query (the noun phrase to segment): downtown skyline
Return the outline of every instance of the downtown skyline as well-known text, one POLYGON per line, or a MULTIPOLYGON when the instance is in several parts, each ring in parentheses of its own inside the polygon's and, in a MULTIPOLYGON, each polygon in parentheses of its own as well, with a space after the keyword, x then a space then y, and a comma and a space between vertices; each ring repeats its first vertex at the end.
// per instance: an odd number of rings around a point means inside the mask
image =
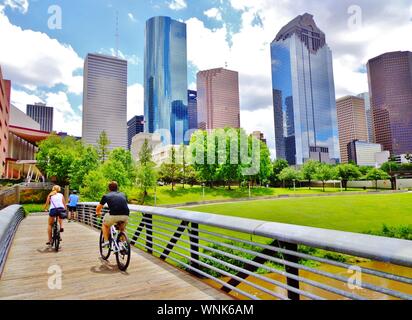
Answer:
MULTIPOLYGON (((66 1, 61 1, 63 17, 63 26, 61 30, 47 30, 47 1, 41 3, 29 1, 27 13, 8 7, 0 9, 0 24, 21 37, 16 37, 18 42, 32 28, 46 45, 53 42, 54 47, 46 53, 39 49, 34 50, 31 62, 35 63, 43 53, 55 57, 51 61, 51 72, 35 75, 36 69, 30 74, 22 74, 8 58, 18 45, 10 44, 0 56, 6 78, 11 78, 13 85, 12 100, 17 106, 42 101, 56 108, 57 118, 63 114, 64 122, 57 120, 57 126, 62 130, 79 136, 81 123, 81 97, 82 71, 80 66, 87 52, 114 53, 115 41, 115 10, 119 10, 120 56, 129 60, 128 95, 128 120, 134 115, 143 114, 143 58, 144 30, 144 22, 153 15, 169 15, 173 18, 186 22, 188 27, 188 81, 190 89, 195 89, 194 85, 196 72, 209 68, 222 67, 227 62, 228 68, 239 72, 240 82, 241 125, 249 132, 259 128, 267 135, 270 148, 274 150, 273 112, 270 81, 270 43, 282 26, 296 16, 308 12, 314 15, 319 27, 328 34, 328 42, 334 56, 334 69, 337 98, 350 94, 355 95, 368 90, 366 67, 367 60, 385 52, 411 49, 401 38, 412 26, 407 16, 409 9, 406 1, 399 1, 388 6, 379 2, 380 13, 363 1, 358 1, 363 13, 363 33, 354 31, 347 24, 352 15, 348 14, 349 1, 332 8, 328 2, 322 6, 330 15, 321 14, 320 8, 310 3, 302 5, 298 9, 286 4, 280 8, 276 5, 271 6, 266 2, 245 7, 243 1, 192 2, 187 0, 187 7, 173 10, 164 4, 155 10, 156 2, 147 1, 143 5, 144 9, 139 16, 135 11, 140 5, 126 7, 122 0, 115 9, 109 2, 102 8, 95 7, 97 16, 104 10, 107 23, 102 30, 95 31, 93 39, 79 43, 82 37, 76 34, 76 28, 71 28, 73 14, 66 1), (46 29, 42 29, 31 16, 40 10, 44 15, 46 29), (381 26, 395 18, 400 20, 392 34, 381 26), (275 9, 281 9, 276 23, 270 21, 275 9), (53 66, 70 51, 69 57, 63 65, 53 66), (376 21, 386 11, 385 23, 376 21), (62 71, 60 78, 53 77, 55 71, 62 71), (374 37, 377 30, 381 31, 379 41, 374 37), (61 49, 63 43, 72 46, 61 49), (331 15, 337 20, 333 26, 331 15), (60 58, 52 53, 60 53, 60 58), (262 8, 269 9, 263 13, 262 8), (18 29, 20 25, 24 30, 18 29)), ((89 26, 82 17, 78 17, 79 26, 89 26)), ((95 1, 87 1, 83 8, 86 12, 95 1)), ((102 24, 97 20, 97 26, 102 24)))

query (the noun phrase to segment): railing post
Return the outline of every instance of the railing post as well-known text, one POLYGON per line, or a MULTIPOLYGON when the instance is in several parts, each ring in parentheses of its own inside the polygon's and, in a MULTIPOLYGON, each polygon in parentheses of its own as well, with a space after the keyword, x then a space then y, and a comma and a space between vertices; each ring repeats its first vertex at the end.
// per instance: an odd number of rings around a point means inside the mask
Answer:
MULTIPOLYGON (((191 227, 192 228, 188 229, 190 241, 191 257, 193 259, 198 261, 199 259, 199 240, 198 238, 199 234, 199 230, 198 232, 199 225, 196 223, 191 222, 191 227)), ((194 261, 190 261, 190 265, 197 270, 201 268, 198 262, 194 261)), ((192 270, 189 271, 196 276, 200 276, 199 275, 196 271, 192 270)))
POLYGON ((15 201, 16 204, 20 204, 20 199, 21 187, 20 185, 16 185, 15 188, 15 197, 16 201, 15 199, 16 203, 15 201))
MULTIPOLYGON (((296 244, 280 241, 279 242, 279 247, 287 250, 297 252, 298 250, 298 245, 296 244)), ((298 264, 299 262, 299 257, 292 255, 286 254, 282 254, 284 259, 286 261, 298 264)), ((285 265, 285 270, 286 272, 296 276, 299 276, 299 269, 291 266, 285 265)), ((287 285, 294 288, 299 289, 299 281, 291 278, 287 277, 287 285)), ((288 290, 288 298, 292 300, 300 300, 300 296, 298 293, 288 290)))
POLYGON ((152 236, 153 232, 152 225, 153 221, 152 214, 146 214, 145 213, 144 218, 146 225, 146 246, 149 248, 147 249, 148 253, 153 254, 153 251, 151 250, 153 247, 153 240, 152 236))

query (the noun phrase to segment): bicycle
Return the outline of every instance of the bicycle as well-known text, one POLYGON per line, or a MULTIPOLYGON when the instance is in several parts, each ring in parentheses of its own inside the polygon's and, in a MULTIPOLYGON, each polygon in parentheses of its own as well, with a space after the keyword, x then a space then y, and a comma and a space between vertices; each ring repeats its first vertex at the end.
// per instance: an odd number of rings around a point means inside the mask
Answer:
POLYGON ((118 267, 121 271, 126 271, 130 263, 131 251, 130 243, 126 234, 120 231, 120 225, 123 223, 121 222, 110 227, 109 246, 102 246, 105 242, 102 230, 100 234, 99 244, 100 254, 103 260, 108 261, 112 251, 115 254, 118 267), (112 240, 115 239, 115 241, 112 240))
POLYGON ((58 222, 59 218, 57 215, 54 219, 54 222, 52 228, 52 240, 51 245, 52 249, 54 247, 56 252, 58 252, 60 247, 61 238, 60 233, 60 227, 58 222))

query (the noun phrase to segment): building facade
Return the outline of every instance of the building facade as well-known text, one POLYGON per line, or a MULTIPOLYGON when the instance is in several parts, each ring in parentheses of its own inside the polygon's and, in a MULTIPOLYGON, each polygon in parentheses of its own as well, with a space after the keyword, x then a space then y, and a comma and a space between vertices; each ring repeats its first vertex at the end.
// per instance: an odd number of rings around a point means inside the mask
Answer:
POLYGON ((375 142, 383 145, 384 150, 388 150, 394 155, 412 153, 412 52, 392 52, 381 55, 370 60, 367 65, 368 73, 369 87, 372 109, 375 134, 375 142))
POLYGON ((281 29, 271 45, 272 77, 273 95, 275 122, 275 133, 277 158, 287 159, 291 165, 301 165, 311 159, 328 159, 332 163, 340 162, 340 156, 336 110, 335 92, 331 51, 327 45, 325 35, 316 25, 312 15, 306 14, 296 18, 281 29), (283 126, 287 125, 287 131, 283 126), (328 153, 327 157, 324 153, 328 153))
POLYGON ((181 22, 176 21, 168 17, 153 17, 146 22, 145 39, 144 74, 144 103, 145 133, 151 133, 160 132, 163 140, 168 144, 177 144, 188 143, 188 136, 185 140, 185 135, 189 128, 188 117, 187 74, 187 47, 186 24, 181 22))
POLYGON ((374 143, 375 141, 374 127, 373 120, 373 113, 372 113, 370 97, 369 92, 365 92, 358 95, 357 97, 362 98, 364 101, 366 117, 367 126, 368 130, 368 142, 374 143))
POLYGON ((368 132, 365 108, 365 103, 364 99, 352 96, 347 96, 337 100, 336 104, 337 110, 337 115, 339 138, 341 161, 343 163, 347 163, 349 162, 347 145, 353 140, 368 141, 368 132))
POLYGON ((134 116, 134 117, 130 119, 127 123, 128 131, 128 149, 130 150, 133 137, 138 134, 144 132, 144 116, 134 116))
POLYGON ((27 115, 35 121, 40 124, 40 130, 43 131, 48 132, 52 132, 53 130, 53 107, 46 106, 46 104, 40 103, 36 103, 33 105, 27 105, 26 112, 27 115))
POLYGON ((203 130, 226 128, 226 127, 235 128, 240 128, 240 109, 239 86, 239 79, 238 72, 220 68, 197 72, 197 81, 198 123, 198 128, 203 130))
POLYGON ((115 57, 97 54, 88 54, 85 60, 84 75, 83 109, 82 126, 82 131, 83 139, 87 144, 96 145, 100 135, 105 130, 110 141, 109 149, 113 149, 118 147, 127 148, 128 141, 127 136, 127 61, 115 57))
POLYGON ((6 160, 8 152, 9 123, 10 115, 10 101, 11 85, 11 81, 3 79, 2 71, 0 66, 0 175, 4 176, 6 165, 6 160))
POLYGON ((198 129, 198 121, 197 100, 197 91, 192 90, 188 90, 188 116, 189 130, 194 130, 198 129))
POLYGON ((349 161, 353 162, 360 166, 377 166, 378 164, 377 158, 382 151, 382 145, 378 144, 371 143, 364 141, 355 140, 350 142, 347 146, 348 153, 348 157, 349 161))

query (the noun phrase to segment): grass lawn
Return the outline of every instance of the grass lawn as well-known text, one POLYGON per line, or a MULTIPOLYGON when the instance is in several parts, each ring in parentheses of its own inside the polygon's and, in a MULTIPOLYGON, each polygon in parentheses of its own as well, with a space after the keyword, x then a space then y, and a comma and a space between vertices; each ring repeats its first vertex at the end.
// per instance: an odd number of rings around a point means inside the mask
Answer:
POLYGON ((208 205, 196 207, 184 208, 188 210, 220 214, 228 216, 235 216, 247 218, 291 224, 362 233, 368 231, 374 231, 381 230, 383 224, 390 226, 412 225, 412 194, 380 194, 376 195, 351 195, 335 197, 294 198, 277 200, 252 201, 248 202, 208 205))
MULTIPOLYGON (((203 198, 203 191, 201 186, 196 186, 192 187, 188 186, 184 189, 180 185, 176 185, 173 192, 170 186, 157 187, 157 205, 177 204, 181 204, 193 202, 198 202, 214 200, 226 200, 244 198, 250 197, 248 188, 243 188, 233 187, 231 191, 224 187, 208 188, 205 187, 205 195, 203 198)), ((341 192, 341 188, 326 188, 325 192, 323 192, 322 188, 313 188, 310 190, 307 188, 297 188, 296 190, 285 188, 272 188, 256 187, 251 189, 251 196, 254 197, 273 196, 299 194, 314 194, 334 193, 341 192)), ((139 199, 139 194, 138 190, 130 190, 125 192, 128 194, 128 199, 134 201, 139 199)), ((152 189, 149 193, 148 205, 154 205, 154 192, 152 189)), ((363 189, 348 189, 348 191, 354 191, 363 192, 363 189)))

